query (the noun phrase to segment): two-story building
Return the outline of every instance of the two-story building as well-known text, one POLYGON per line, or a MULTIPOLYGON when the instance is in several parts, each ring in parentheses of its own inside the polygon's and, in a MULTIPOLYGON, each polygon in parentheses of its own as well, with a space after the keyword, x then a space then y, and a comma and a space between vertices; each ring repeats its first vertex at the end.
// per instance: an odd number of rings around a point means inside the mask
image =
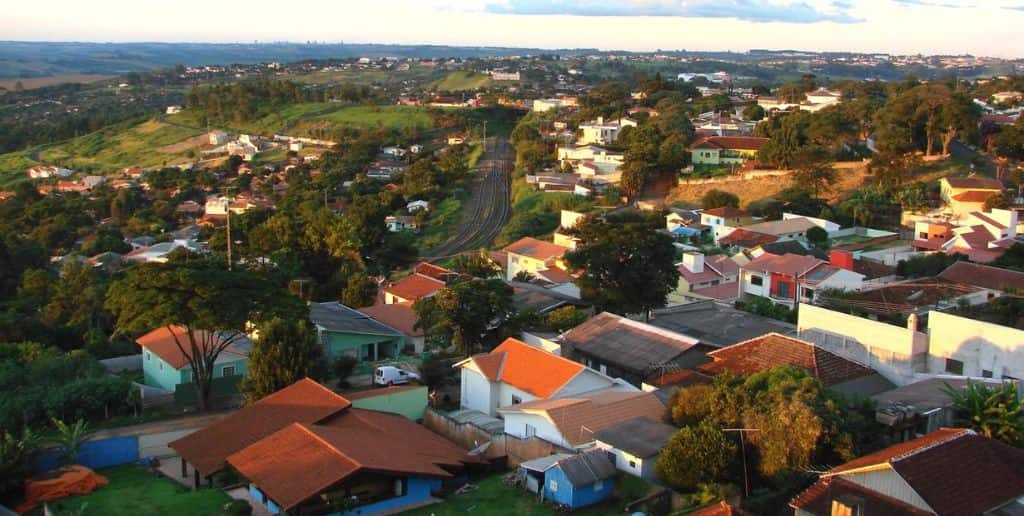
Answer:
POLYGON ((982 211, 987 200, 994 195, 1001 194, 1005 189, 1003 183, 997 179, 973 176, 974 177, 945 177, 940 180, 940 197, 954 215, 959 216, 965 215, 971 212, 982 211))
POLYGON ((542 241, 532 237, 524 237, 519 240, 507 246, 503 249, 508 255, 508 263, 505 278, 511 281, 520 273, 526 273, 534 276, 550 269, 566 270, 562 258, 569 248, 549 242, 542 241))
POLYGON ((723 237, 727 235, 736 228, 750 225, 755 223, 760 220, 745 210, 726 206, 702 210, 700 213, 700 223, 711 228, 711 233, 713 238, 716 243, 723 237))
POLYGON ((622 118, 615 120, 606 121, 603 117, 599 117, 595 120, 579 124, 580 135, 577 141, 578 145, 586 145, 590 144, 603 145, 613 143, 618 140, 621 130, 626 127, 637 127, 637 122, 628 118, 622 118))
POLYGON ((768 142, 768 138, 732 136, 708 136, 698 140, 690 147, 691 155, 691 160, 694 165, 710 165, 714 166, 729 165, 743 165, 749 160, 755 159, 759 150, 768 142))
POLYGON ((768 298, 777 304, 793 308, 799 303, 813 302, 815 291, 819 289, 858 290, 862 289, 864 276, 852 270, 852 260, 844 267, 838 266, 811 256, 791 254, 777 255, 766 253, 741 266, 741 292, 746 295, 768 298))

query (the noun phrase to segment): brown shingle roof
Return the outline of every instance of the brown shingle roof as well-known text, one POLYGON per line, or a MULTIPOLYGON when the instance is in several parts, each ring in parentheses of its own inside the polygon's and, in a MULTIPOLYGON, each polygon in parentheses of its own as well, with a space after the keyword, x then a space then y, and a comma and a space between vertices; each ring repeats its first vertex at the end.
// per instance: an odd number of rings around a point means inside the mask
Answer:
POLYGON ((714 361, 698 366, 700 371, 712 374, 727 372, 739 375, 747 375, 784 365, 794 366, 805 370, 828 387, 858 378, 875 374, 873 370, 815 346, 811 343, 776 333, 769 334, 732 345, 712 352, 707 355, 714 361))
POLYGON ((1004 187, 1001 181, 996 179, 980 177, 947 177, 943 179, 953 188, 962 189, 975 189, 982 190, 986 189, 993 190, 1002 190, 1004 187))
POLYGON ((999 506, 1024 494, 1024 450, 977 435, 973 430, 944 428, 925 436, 898 444, 854 460, 830 470, 828 476, 844 475, 861 468, 889 465, 938 514, 979 514, 999 506))
POLYGON ((634 418, 645 417, 658 421, 663 420, 666 414, 666 408, 655 395, 645 392, 603 392, 595 395, 534 401, 499 409, 499 412, 516 412, 546 414, 569 444, 575 446, 592 441, 595 433, 634 418))
POLYGON ((626 370, 645 375, 651 367, 670 363, 691 350, 702 355, 713 348, 699 343, 698 339, 646 324, 630 320, 609 312, 604 312, 579 325, 562 336, 563 342, 572 346, 575 350, 597 358, 606 363, 616 365, 626 370))
POLYGON ((512 253, 544 261, 555 258, 561 257, 567 250, 567 248, 553 243, 543 241, 530 237, 523 237, 523 238, 505 247, 503 250, 508 253, 512 253))
POLYGON ((769 244, 778 240, 777 236, 752 231, 742 228, 737 228, 730 233, 719 240, 720 243, 723 247, 736 245, 743 248, 752 248, 761 245, 769 244))
POLYGON ((789 503, 791 507, 816 515, 832 515, 832 502, 838 499, 842 500, 848 497, 853 497, 864 502, 864 514, 874 515, 901 516, 932 516, 932 512, 920 509, 912 505, 869 489, 839 477, 827 477, 821 479, 800 494, 789 503))
POLYGON ((348 408, 351 404, 348 400, 314 381, 307 378, 297 382, 229 415, 205 428, 167 444, 204 475, 208 476, 220 470, 228 456, 293 423, 318 423, 348 408))
POLYGON ((228 462, 284 509, 288 510, 361 471, 368 471, 399 476, 410 475, 434 477, 450 477, 451 473, 442 467, 458 468, 474 460, 461 448, 402 416, 350 408, 334 424, 316 425, 293 423, 228 457, 228 462))
POLYGON ((948 267, 938 275, 938 277, 952 282, 975 286, 993 290, 999 290, 1003 291, 1015 288, 1019 289, 1024 288, 1024 273, 995 267, 962 261, 958 261, 948 267))
POLYGON ((415 273, 385 288, 384 291, 407 301, 413 302, 422 298, 428 297, 445 287, 445 282, 438 280, 426 275, 415 273))

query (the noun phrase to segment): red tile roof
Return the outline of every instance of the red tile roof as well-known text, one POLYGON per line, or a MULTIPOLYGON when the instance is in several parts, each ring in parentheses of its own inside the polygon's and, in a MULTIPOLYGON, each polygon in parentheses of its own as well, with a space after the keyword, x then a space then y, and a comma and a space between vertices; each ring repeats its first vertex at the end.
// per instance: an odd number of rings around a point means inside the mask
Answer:
MULTIPOLYGON (((163 327, 155 329, 136 339, 136 343, 159 357, 175 369, 180 369, 188 365, 192 351, 190 342, 184 327, 174 326, 170 329, 163 327), (180 341, 181 348, 177 347, 180 341)), ((204 330, 199 330, 194 332, 201 353, 207 353, 211 346, 221 346, 230 333, 218 333, 212 334, 204 330)), ((248 353, 229 344, 223 351, 230 353, 235 353, 245 357, 248 353)), ((236 338, 247 338, 242 335, 236 338)))
POLYGON ((501 267, 502 270, 507 270, 508 264, 508 256, 507 252, 501 251, 490 251, 488 254, 489 258, 501 267))
POLYGON ((509 338, 489 353, 476 355, 457 365, 472 361, 490 381, 501 381, 543 399, 554 394, 578 374, 585 369, 583 365, 532 346, 513 338, 509 338))
POLYGON ((726 236, 720 239, 719 243, 723 246, 738 246, 744 248, 751 248, 772 243, 778 240, 778 236, 760 233, 741 228, 737 228, 726 236))
POLYGON ((700 213, 725 218, 733 218, 748 217, 751 215, 748 211, 727 206, 713 208, 704 210, 700 213))
POLYGON ((713 361, 699 366, 700 371, 711 374, 728 372, 739 375, 748 375, 769 369, 773 367, 787 365, 803 369, 822 382, 824 386, 829 387, 862 377, 877 374, 873 370, 827 351, 808 342, 774 333, 769 334, 742 342, 708 353, 713 361))
POLYGON ((1015 271, 963 261, 958 261, 948 267, 938 275, 938 277, 952 282, 980 287, 993 290, 1024 289, 1024 272, 1015 271))
POLYGON ((770 140, 767 138, 732 136, 708 136, 700 139, 691 146, 691 149, 709 148, 718 149, 741 150, 748 150, 757 151, 770 140))
POLYGON ((360 312, 377 321, 396 329, 408 336, 418 337, 423 335, 423 330, 414 328, 418 319, 413 311, 411 302, 402 302, 404 303, 382 304, 356 309, 360 312))
POLYGON ((739 289, 739 281, 730 282, 692 290, 692 293, 709 298, 726 301, 736 299, 740 296, 739 289))
POLYGON ((399 476, 411 475, 443 478, 453 476, 446 468, 459 469, 467 463, 477 462, 464 450, 427 429, 401 416, 353 408, 348 410, 337 420, 321 425, 293 423, 228 457, 228 462, 286 511, 361 472, 369 472, 399 476))
POLYGON ((293 423, 318 423, 347 409, 351 404, 348 400, 314 381, 306 378, 263 398, 258 401, 231 414, 207 427, 167 444, 177 452, 203 475, 208 476, 220 470, 228 456, 293 423))
POLYGON ((770 273, 776 273, 794 277, 799 277, 805 274, 809 271, 819 266, 828 263, 815 257, 788 253, 781 255, 776 255, 769 253, 765 253, 751 261, 742 267, 745 270, 770 273))
POLYGON ((529 257, 543 261, 560 257, 568 250, 567 248, 553 243, 543 241, 530 237, 523 237, 523 238, 505 247, 503 250, 507 252, 529 257))
POLYGON ((459 275, 458 273, 432 264, 427 262, 421 262, 414 267, 413 272, 427 276, 440 281, 446 282, 459 275))
POLYGON ((391 294, 406 301, 413 302, 423 298, 428 297, 445 287, 445 282, 433 278, 422 274, 415 273, 402 279, 383 289, 383 292, 391 294))
POLYGON ((978 435, 973 430, 944 428, 920 438, 896 445, 854 460, 830 470, 826 476, 841 476, 862 468, 890 466, 937 514, 980 514, 1004 504, 1024 494, 1024 450, 978 435))

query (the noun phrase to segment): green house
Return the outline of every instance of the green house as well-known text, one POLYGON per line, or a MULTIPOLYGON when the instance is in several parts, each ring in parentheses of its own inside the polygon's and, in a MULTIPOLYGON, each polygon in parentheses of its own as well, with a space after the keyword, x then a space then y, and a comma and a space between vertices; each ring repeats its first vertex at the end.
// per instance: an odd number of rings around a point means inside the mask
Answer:
POLYGON ((696 165, 742 165, 749 160, 756 159, 758 152, 763 145, 768 142, 768 138, 729 136, 709 136, 700 139, 690 147, 692 163, 696 165))
MULTIPOLYGON (((190 383, 192 379, 192 369, 189 363, 190 348, 186 331, 183 327, 176 326, 169 329, 165 327, 155 329, 135 340, 142 349, 144 385, 174 392, 178 385, 190 383)), ((247 374, 247 359, 253 343, 245 336, 232 333, 217 332, 211 333, 199 329, 196 333, 197 340, 204 345, 221 344, 230 339, 231 343, 220 353, 214 364, 213 377, 215 381, 221 378, 241 378, 247 374)))
POLYGON ((317 329, 319 338, 328 359, 333 360, 341 356, 353 356, 361 361, 372 362, 395 358, 402 352, 406 344, 405 334, 394 328, 375 320, 363 313, 336 302, 310 303, 310 320, 317 329))

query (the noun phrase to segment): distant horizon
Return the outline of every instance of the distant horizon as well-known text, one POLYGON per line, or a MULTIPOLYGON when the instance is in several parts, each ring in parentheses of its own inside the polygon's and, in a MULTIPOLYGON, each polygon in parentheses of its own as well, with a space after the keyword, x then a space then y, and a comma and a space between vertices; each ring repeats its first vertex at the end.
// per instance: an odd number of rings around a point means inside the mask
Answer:
POLYGON ((52 0, 44 7, 20 2, 9 7, 0 21, 0 34, 12 41, 56 41, 110 43, 237 43, 253 41, 343 41, 354 45, 386 40, 398 45, 563 49, 573 47, 648 52, 669 48, 707 48, 709 52, 738 52, 754 48, 800 48, 815 52, 884 53, 894 55, 969 55, 1011 59, 1024 58, 1024 49, 1016 44, 1024 18, 1024 0, 716 0, 397 0, 351 1, 312 0, 293 8, 265 0, 251 0, 242 11, 236 5, 195 0, 98 0, 94 2, 52 0))
POLYGON ((654 54, 661 53, 712 53, 749 54, 755 51, 782 53, 884 55, 900 57, 907 56, 938 57, 967 57, 1013 61, 1024 60, 1024 54, 1020 57, 1004 57, 966 52, 962 53, 898 53, 882 51, 847 50, 817 50, 783 47, 778 48, 764 47, 753 47, 745 49, 683 48, 657 48, 648 50, 616 48, 603 48, 586 46, 572 47, 554 47, 511 45, 467 44, 365 41, 308 41, 292 40, 210 41, 188 40, 133 40, 129 41, 24 39, 20 40, 0 39, 0 43, 81 44, 116 45, 151 44, 174 45, 264 45, 333 46, 396 46, 419 47, 443 47, 465 49, 479 48, 484 49, 562 51, 594 51, 605 53, 654 54))

